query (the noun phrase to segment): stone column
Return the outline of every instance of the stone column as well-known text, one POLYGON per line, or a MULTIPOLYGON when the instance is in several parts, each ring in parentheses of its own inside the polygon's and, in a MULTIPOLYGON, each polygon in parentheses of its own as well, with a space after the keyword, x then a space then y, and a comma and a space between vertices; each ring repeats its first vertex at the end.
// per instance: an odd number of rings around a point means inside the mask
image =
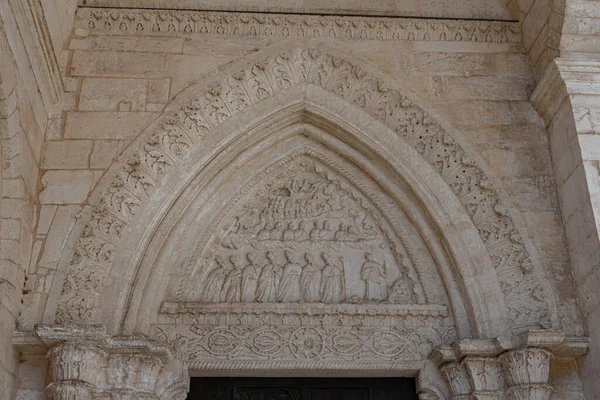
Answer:
POLYGON ((72 342, 65 342, 50 349, 47 354, 50 362, 53 380, 47 387, 47 391, 51 399, 58 400, 84 400, 91 399, 96 390, 98 373, 106 353, 96 346, 82 343, 72 342))

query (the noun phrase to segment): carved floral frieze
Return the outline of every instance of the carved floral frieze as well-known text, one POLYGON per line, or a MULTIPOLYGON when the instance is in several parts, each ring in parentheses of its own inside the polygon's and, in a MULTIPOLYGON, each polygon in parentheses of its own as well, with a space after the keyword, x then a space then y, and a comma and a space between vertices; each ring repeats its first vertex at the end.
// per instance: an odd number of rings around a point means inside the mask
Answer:
POLYGON ((300 15, 208 12, 171 10, 108 9, 80 7, 77 13, 78 19, 76 26, 101 34, 148 35, 268 36, 277 37, 313 37, 364 40, 397 41, 405 40, 414 41, 458 41, 500 43, 521 43, 520 25, 514 22, 446 20, 405 18, 321 16, 300 15))
POLYGON ((456 331, 449 320, 445 306, 431 305, 304 304, 257 304, 257 308, 241 303, 168 303, 163 305, 159 324, 153 325, 153 339, 170 344, 178 359, 187 363, 192 368, 229 370, 238 368, 251 369, 293 368, 298 369, 322 368, 324 364, 335 369, 360 369, 369 364, 377 368, 389 370, 397 369, 400 364, 423 361, 435 346, 446 343, 450 343, 456 339, 456 331))
MULTIPOLYGON (((517 330, 549 325, 549 316, 544 283, 538 275, 522 238, 509 211, 481 168, 439 124, 411 101, 376 77, 340 58, 312 49, 296 49, 263 60, 222 79, 219 84, 195 95, 192 100, 164 118, 162 125, 143 142, 133 156, 127 160, 103 194, 77 243, 67 270, 56 318, 60 324, 71 321, 88 322, 94 321, 102 286, 125 227, 135 216, 162 177, 194 146, 199 143, 214 129, 237 113, 290 87, 301 85, 314 85, 345 100, 350 104, 384 123, 417 152, 446 182, 462 204, 474 223, 496 269, 513 329, 517 330)), ((339 258, 330 260, 340 268, 342 264, 339 258)), ((376 263, 384 265, 379 258, 376 263)))

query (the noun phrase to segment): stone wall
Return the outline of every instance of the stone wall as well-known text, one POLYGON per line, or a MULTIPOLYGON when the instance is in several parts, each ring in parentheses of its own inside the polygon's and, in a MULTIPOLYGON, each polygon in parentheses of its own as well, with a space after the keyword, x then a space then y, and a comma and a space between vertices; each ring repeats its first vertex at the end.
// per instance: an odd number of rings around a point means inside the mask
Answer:
MULTIPOLYGON (((279 49, 308 48, 333 49, 361 62, 389 80, 431 114, 482 164, 506 203, 510 205, 535 264, 550 285, 547 295, 559 305, 551 324, 570 335, 586 334, 577 302, 577 293, 592 333, 596 325, 598 298, 592 293, 596 275, 597 225, 594 211, 597 207, 598 157, 595 153, 595 92, 562 101, 544 122, 528 100, 547 66, 557 54, 556 33, 563 31, 561 14, 568 14, 562 39, 574 53, 588 52, 592 38, 575 36, 596 32, 584 22, 585 3, 562 5, 539 0, 519 6, 523 23, 481 23, 477 30, 457 28, 455 23, 405 21, 408 27, 401 34, 384 24, 373 27, 361 19, 348 19, 346 26, 331 18, 317 34, 306 22, 286 24, 304 18, 269 16, 256 32, 233 30, 230 25, 209 24, 207 34, 199 22, 189 28, 184 24, 159 22, 156 13, 149 11, 150 19, 125 18, 118 12, 91 17, 87 8, 81 7, 73 31, 67 22, 74 11, 74 3, 41 1, 65 90, 58 106, 49 103, 48 88, 39 92, 39 76, 24 47, 9 36, 0 36, 0 53, 14 56, 1 58, 0 128, 2 135, 2 270, 0 274, 0 337, 3 348, 11 349, 10 334, 15 327, 30 332, 38 322, 53 323, 68 263, 90 209, 98 203, 100 181, 110 179, 134 142, 178 94, 210 74, 216 76, 229 65, 261 53, 270 54, 279 49), (573 279, 572 264, 580 265, 573 279)), ((27 356, 21 370, 26 377, 44 369, 40 356, 27 356)), ((0 373, 14 376, 17 360, 15 353, 0 362, 0 373)), ((30 380, 20 388, 42 398, 44 381, 30 380)), ((0 5, 3 20, 10 16, 9 7, 0 5)), ((593 371, 596 358, 589 358, 586 371, 593 371)), ((4 21, 14 36, 16 22, 4 21)), ((591 372, 585 376, 593 383, 595 375, 591 372)), ((9 394, 14 388, 0 389, 9 394)))

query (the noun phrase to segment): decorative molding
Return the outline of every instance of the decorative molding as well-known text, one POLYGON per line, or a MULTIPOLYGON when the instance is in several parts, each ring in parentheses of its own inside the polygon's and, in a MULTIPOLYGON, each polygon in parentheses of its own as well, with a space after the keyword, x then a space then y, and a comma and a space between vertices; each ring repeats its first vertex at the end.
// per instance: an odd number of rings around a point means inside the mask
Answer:
POLYGON ((108 398, 148 399, 183 399, 188 390, 189 378, 174 357, 170 347, 142 336, 121 337, 108 335, 104 326, 92 326, 74 325, 68 328, 48 325, 36 326, 35 335, 48 348, 47 357, 50 361, 52 380, 47 387, 47 394, 54 400, 70 400, 108 398))
POLYGON ((411 101, 379 79, 344 60, 313 49, 295 49, 264 60, 223 79, 208 90, 196 94, 192 101, 162 119, 162 125, 145 140, 134 155, 128 159, 102 196, 76 245, 66 273, 56 319, 60 324, 71 321, 94 322, 104 281, 111 266, 114 253, 126 225, 131 221, 162 178, 177 162, 214 129, 239 112, 290 87, 307 84, 316 86, 337 96, 384 123, 417 152, 444 179, 466 210, 486 247, 497 274, 514 331, 549 326, 550 322, 543 278, 537 275, 528 251, 511 215, 482 169, 454 139, 431 117, 411 101))
MULTIPOLYGON (((449 346, 441 346, 435 349, 430 356, 430 360, 439 367, 452 392, 452 400, 484 399, 539 400, 550 400, 554 390, 549 383, 550 371, 550 361, 554 356, 551 348, 564 354, 564 347, 580 348, 576 343, 581 343, 583 338, 567 338, 564 333, 548 330, 535 330, 525 332, 517 336, 488 339, 461 339, 449 346)), ((576 351, 566 358, 575 359, 583 354, 576 351)))
POLYGON ((168 343, 172 347, 176 357, 187 365, 206 370, 276 370, 282 368, 296 370, 360 370, 364 369, 395 370, 413 368, 426 359, 433 347, 455 341, 456 330, 450 323, 444 306, 435 305, 419 306, 405 306, 350 304, 329 305, 325 304, 297 304, 249 305, 244 303, 234 304, 209 304, 203 303, 178 305, 171 303, 162 307, 168 310, 166 316, 158 316, 161 323, 153 325, 152 336, 155 340, 168 343))
POLYGON ((80 7, 77 13, 76 26, 98 34, 141 35, 194 35, 239 36, 310 37, 364 40, 399 41, 442 41, 502 43, 521 43, 521 31, 519 23, 513 22, 400 18, 326 16, 256 13, 231 13, 196 11, 92 8, 80 7))

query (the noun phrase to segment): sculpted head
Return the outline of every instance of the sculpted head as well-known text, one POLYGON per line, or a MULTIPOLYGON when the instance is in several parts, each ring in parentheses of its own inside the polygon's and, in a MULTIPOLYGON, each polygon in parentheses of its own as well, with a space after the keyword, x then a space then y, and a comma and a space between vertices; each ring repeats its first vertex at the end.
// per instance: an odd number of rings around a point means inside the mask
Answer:
POLYGON ((321 256, 323 260, 326 264, 331 264, 331 259, 329 255, 325 252, 323 252, 322 251, 321 256))
POLYGON ((275 257, 273 253, 274 252, 269 251, 266 253, 266 257, 270 262, 275 263, 275 257))
POLYGON ((293 254, 291 250, 285 250, 285 256, 289 263, 293 262, 293 254))
POLYGON ((237 255, 231 255, 229 261, 230 259, 231 264, 236 268, 240 267, 241 265, 241 264, 237 255))
POLYGON ((373 260, 372 253, 368 252, 366 252, 365 255, 365 257, 367 261, 371 261, 373 260))
POLYGON ((247 259, 250 264, 254 264, 255 263, 255 259, 253 254, 252 253, 248 253, 246 256, 247 259))
POLYGON ((311 254, 307 253, 305 253, 305 259, 308 265, 309 264, 313 264, 314 262, 311 254))

